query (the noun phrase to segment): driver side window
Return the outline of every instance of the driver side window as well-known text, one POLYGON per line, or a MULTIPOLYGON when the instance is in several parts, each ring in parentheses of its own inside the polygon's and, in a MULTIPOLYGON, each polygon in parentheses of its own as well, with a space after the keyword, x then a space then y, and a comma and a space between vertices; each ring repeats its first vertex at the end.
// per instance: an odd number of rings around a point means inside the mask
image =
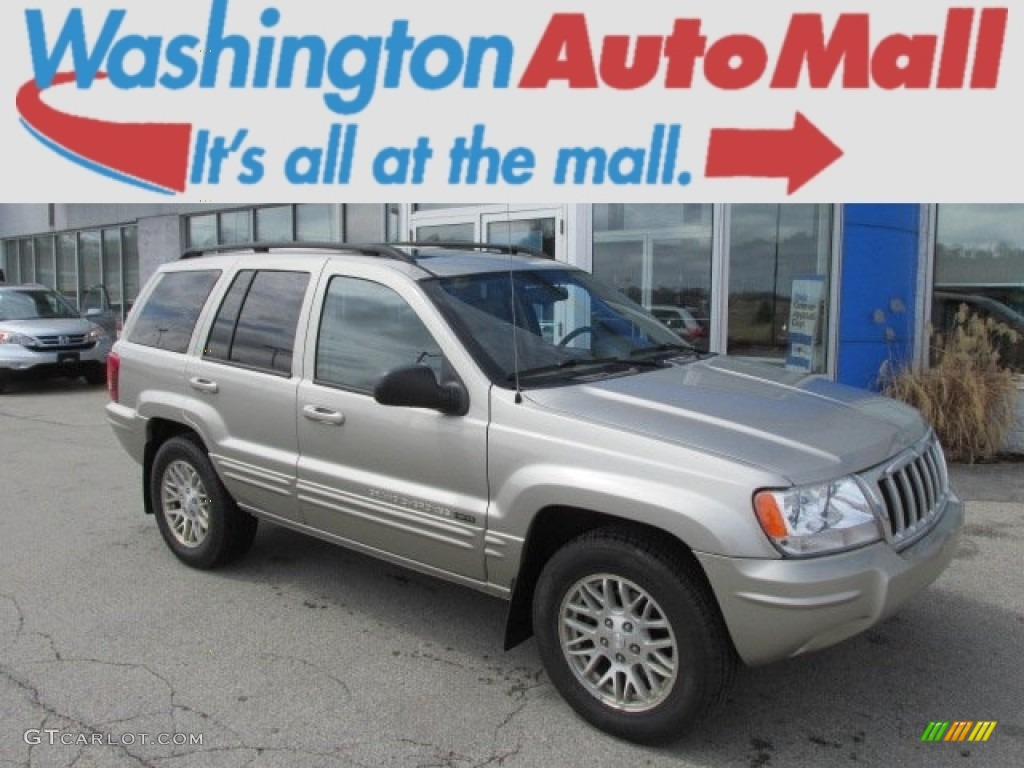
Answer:
POLYGON ((387 372, 398 367, 421 364, 431 368, 438 380, 442 380, 444 362, 440 348, 414 311, 401 296, 388 287, 366 280, 334 276, 329 285, 321 316, 317 344, 315 379, 316 383, 364 392, 371 392, 379 379, 387 372))

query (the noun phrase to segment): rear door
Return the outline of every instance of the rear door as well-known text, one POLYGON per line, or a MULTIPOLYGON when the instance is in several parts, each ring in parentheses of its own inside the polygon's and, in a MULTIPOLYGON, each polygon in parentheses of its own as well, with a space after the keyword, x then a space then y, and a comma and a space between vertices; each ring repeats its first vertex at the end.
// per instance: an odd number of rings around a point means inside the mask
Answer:
POLYGON ((477 580, 484 580, 484 540, 488 495, 486 464, 487 388, 456 370, 455 360, 465 367, 463 350, 455 344, 425 297, 407 281, 356 269, 353 274, 324 275, 316 304, 320 309, 311 322, 305 376, 299 387, 297 408, 300 451, 298 486, 301 512, 310 525, 378 553, 477 580), (383 373, 396 367, 417 364, 429 367, 440 381, 459 379, 470 391, 470 411, 464 416, 446 415, 433 410, 382 406, 375 401, 371 391, 383 373))
POLYGON ((298 448, 295 419, 296 393, 302 370, 300 319, 306 316, 323 259, 294 257, 285 268, 261 269, 255 259, 252 267, 237 270, 206 331, 206 340, 198 356, 191 358, 186 374, 185 391, 190 400, 188 409, 228 490, 241 505, 292 521, 301 520, 294 491, 298 448))

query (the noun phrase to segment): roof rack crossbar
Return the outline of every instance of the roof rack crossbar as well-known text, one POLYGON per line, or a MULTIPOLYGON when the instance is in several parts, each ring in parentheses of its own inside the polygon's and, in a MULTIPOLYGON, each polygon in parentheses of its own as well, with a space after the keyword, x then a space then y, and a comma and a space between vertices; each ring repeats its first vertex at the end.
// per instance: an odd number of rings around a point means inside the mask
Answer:
POLYGON ((292 249, 307 249, 332 251, 341 253, 354 252, 361 255, 393 259, 418 266, 414 258, 405 252, 386 244, 354 244, 324 241, 313 241, 311 242, 258 242, 241 244, 209 246, 188 249, 182 254, 181 259, 197 258, 205 255, 246 251, 250 250, 259 253, 268 253, 273 250, 292 249))

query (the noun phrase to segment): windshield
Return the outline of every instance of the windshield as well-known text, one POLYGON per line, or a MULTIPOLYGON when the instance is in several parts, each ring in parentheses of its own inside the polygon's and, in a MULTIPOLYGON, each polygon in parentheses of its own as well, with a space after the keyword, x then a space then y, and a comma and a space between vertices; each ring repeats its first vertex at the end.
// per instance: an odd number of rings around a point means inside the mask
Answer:
POLYGON ((37 289, 0 290, 0 321, 32 320, 37 319, 70 319, 79 317, 77 311, 67 303, 59 293, 42 288, 37 289))
POLYGON ((466 275, 423 282, 423 288, 443 313, 489 377, 500 386, 513 387, 518 377, 520 384, 548 384, 583 376, 661 365, 667 357, 696 354, 694 349, 640 306, 581 271, 569 269, 542 269, 466 275))

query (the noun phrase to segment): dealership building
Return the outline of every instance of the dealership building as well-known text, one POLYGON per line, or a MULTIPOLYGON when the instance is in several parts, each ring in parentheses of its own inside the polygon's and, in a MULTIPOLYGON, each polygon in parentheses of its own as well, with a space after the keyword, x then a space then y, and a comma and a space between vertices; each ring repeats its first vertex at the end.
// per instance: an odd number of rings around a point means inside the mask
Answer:
MULTIPOLYGON (((886 360, 926 362, 932 326, 946 323, 956 307, 966 303, 1024 331, 1024 205, 836 204, 421 204, 278 204, 247 206, 188 204, 0 204, 0 266, 9 282, 38 282, 54 287, 81 309, 101 299, 123 316, 130 309, 140 287, 160 263, 176 259, 184 249, 259 241, 468 241, 523 244, 593 273, 679 327, 696 345, 714 352, 762 359, 862 387, 873 387, 886 360)), ((1011 349, 1012 365, 1024 373, 1024 340, 1011 349)))

